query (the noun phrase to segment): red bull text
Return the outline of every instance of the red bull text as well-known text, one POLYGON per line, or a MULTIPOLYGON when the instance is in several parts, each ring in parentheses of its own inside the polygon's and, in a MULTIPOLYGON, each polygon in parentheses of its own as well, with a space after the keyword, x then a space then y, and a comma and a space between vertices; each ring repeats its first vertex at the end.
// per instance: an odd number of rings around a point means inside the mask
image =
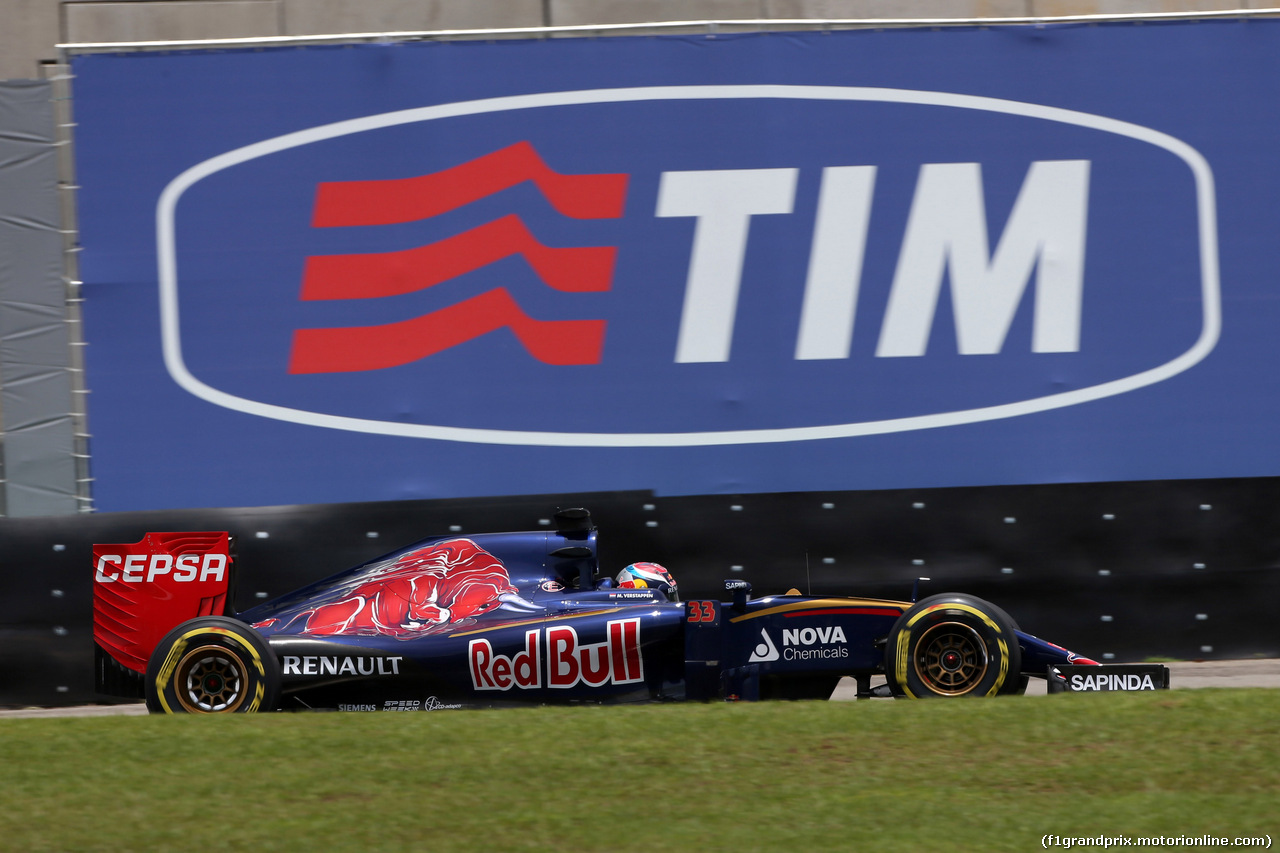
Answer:
POLYGON ((475 690, 537 689, 544 686, 555 689, 567 689, 582 684, 590 688, 643 682, 643 662, 640 650, 638 618, 609 621, 606 625, 606 641, 594 644, 581 644, 574 627, 560 626, 526 632, 523 650, 512 656, 496 654, 489 640, 481 638, 471 640, 467 649, 472 685, 475 690), (545 633, 545 642, 539 643, 539 633, 545 633), (546 656, 545 670, 541 661, 546 656))

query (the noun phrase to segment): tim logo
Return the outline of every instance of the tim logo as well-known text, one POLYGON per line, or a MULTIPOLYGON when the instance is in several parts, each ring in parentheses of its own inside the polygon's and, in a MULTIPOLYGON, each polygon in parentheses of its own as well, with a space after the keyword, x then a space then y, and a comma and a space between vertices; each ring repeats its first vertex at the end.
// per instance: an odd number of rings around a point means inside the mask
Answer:
MULTIPOLYGON (((289 369, 293 374, 373 370, 411 363, 501 329, 509 329, 533 358, 550 365, 578 365, 599 363, 606 325, 604 320, 540 320, 529 317, 506 287, 496 287, 444 309, 386 325, 299 330, 294 337, 289 369)), ((511 256, 521 256, 548 287, 565 292, 598 292, 610 289, 616 250, 613 246, 549 247, 538 240, 519 215, 510 214, 430 244, 388 253, 316 256, 307 259, 301 296, 303 300, 371 299, 401 295, 428 288, 511 256)), ((580 219, 617 218, 622 212, 627 182, 626 174, 564 175, 552 171, 528 142, 522 142, 440 172, 398 180, 322 183, 318 188, 312 225, 321 228, 391 225, 438 216, 526 181, 532 182, 559 215, 580 219)))
POLYGON ((654 447, 777 443, 907 432, 1002 419, 1088 403, 1162 382, 1198 364, 1217 345, 1221 315, 1212 173, 1206 160, 1187 144, 1156 129, 1063 108, 944 92, 829 86, 717 85, 548 92, 432 106, 326 124, 232 151, 193 167, 165 188, 157 214, 165 362, 178 384, 207 401, 256 415, 335 429, 477 443, 586 447, 654 447), (187 193, 200 223, 221 222, 218 238, 176 224, 187 193), (239 218, 198 207, 207 199, 233 199, 239 218), (190 280, 179 273, 179 248, 194 253, 190 280), (283 249, 231 252, 278 242, 283 249))

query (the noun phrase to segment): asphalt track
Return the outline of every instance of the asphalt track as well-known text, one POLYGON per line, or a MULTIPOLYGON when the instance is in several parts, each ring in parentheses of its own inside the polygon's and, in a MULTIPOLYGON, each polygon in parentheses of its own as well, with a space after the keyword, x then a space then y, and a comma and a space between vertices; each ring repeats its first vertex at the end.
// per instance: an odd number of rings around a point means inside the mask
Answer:
MULTIPOLYGON (((1272 659, 1169 663, 1171 689, 1188 689, 1222 687, 1257 687, 1280 688, 1280 658, 1272 659)), ((147 713, 143 704, 118 704, 47 708, 29 708, 0 710, 0 718, 64 717, 142 715, 147 713)), ((856 687, 851 679, 843 679, 832 698, 839 701, 854 700, 856 687)), ((1032 678, 1027 690, 1027 695, 1046 695, 1046 681, 1032 678)))

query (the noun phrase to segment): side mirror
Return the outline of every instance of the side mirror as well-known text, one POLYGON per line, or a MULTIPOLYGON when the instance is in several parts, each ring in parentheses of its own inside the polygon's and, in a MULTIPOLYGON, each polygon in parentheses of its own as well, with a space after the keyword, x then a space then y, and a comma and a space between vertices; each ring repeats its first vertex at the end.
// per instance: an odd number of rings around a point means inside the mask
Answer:
POLYGON ((745 612, 747 603, 749 600, 752 587, 749 582, 738 580, 725 580, 724 584, 726 592, 731 593, 733 598, 733 609, 738 612, 745 612))

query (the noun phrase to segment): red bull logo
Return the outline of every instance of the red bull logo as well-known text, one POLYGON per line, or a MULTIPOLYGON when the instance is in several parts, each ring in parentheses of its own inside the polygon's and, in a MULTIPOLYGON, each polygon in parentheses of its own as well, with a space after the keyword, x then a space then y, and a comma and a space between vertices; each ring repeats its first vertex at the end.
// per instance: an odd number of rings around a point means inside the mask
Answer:
POLYGON ((582 644, 574 627, 563 625, 545 629, 545 644, 540 645, 538 630, 526 631, 524 650, 510 657, 496 654, 488 639, 473 639, 467 648, 472 684, 475 690, 537 689, 545 686, 555 689, 568 689, 580 685, 599 687, 643 682, 644 677, 639 638, 639 618, 609 621, 606 625, 606 641, 593 644, 582 644), (541 653, 545 650, 547 663, 545 673, 541 661, 541 653))
POLYGON ((524 651, 510 657, 495 654, 489 641, 482 639, 472 640, 467 649, 473 686, 477 690, 509 690, 513 685, 527 690, 542 687, 538 637, 539 630, 526 631, 524 651))

